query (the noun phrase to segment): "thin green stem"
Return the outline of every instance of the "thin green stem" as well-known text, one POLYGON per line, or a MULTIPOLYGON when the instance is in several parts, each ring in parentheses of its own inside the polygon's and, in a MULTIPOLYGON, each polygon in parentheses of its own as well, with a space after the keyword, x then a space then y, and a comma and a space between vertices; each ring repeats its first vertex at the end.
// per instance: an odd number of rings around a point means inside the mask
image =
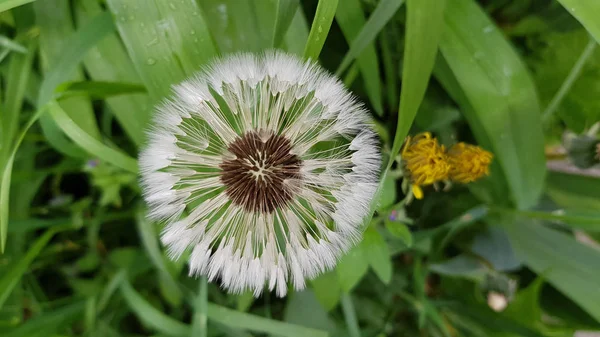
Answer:
POLYGON ((354 337, 360 337, 361 335, 355 311, 352 300, 349 294, 344 294, 341 299, 341 302, 344 316, 348 330, 349 336, 354 337))
POLYGON ((592 55, 597 45, 597 43, 592 36, 590 40, 563 83, 547 107, 542 116, 545 123, 551 118, 580 75, 585 65, 592 55))
POLYGON ((206 277, 201 277, 199 281, 199 288, 197 297, 194 306, 195 312, 193 317, 191 333, 192 337, 207 337, 207 313, 208 309, 207 290, 207 281, 206 277))

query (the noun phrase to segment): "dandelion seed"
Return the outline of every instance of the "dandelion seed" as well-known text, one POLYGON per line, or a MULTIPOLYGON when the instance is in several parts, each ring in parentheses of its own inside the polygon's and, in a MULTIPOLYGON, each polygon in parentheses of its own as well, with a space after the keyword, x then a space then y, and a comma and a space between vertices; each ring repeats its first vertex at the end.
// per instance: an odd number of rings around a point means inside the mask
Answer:
POLYGON ((205 275, 212 281, 219 279, 223 287, 230 292, 239 293, 249 289, 258 297, 265 287, 281 296, 286 295, 288 281, 296 289, 304 289, 306 280, 334 267, 338 258, 360 239, 360 225, 367 214, 377 186, 380 157, 375 134, 371 128, 367 112, 343 86, 340 82, 313 63, 301 61, 287 54, 273 52, 262 55, 239 54, 214 62, 207 70, 176 86, 174 96, 159 107, 149 134, 149 142, 140 156, 141 178, 150 218, 167 222, 161 237, 172 258, 177 259, 187 250, 191 250, 189 263, 191 275, 205 275))
POLYGON ((412 192, 417 199, 423 199, 423 193, 421 186, 430 185, 448 178, 450 166, 446 160, 445 149, 443 145, 439 145, 436 139, 432 137, 430 133, 426 132, 417 135, 413 138, 408 137, 404 145, 401 156, 405 171, 412 185, 412 192))
POLYGON ((454 181, 461 183, 469 183, 477 180, 484 176, 489 175, 489 166, 494 156, 489 152, 477 146, 463 143, 462 142, 454 145, 447 151, 447 157, 451 167, 449 177, 454 181))

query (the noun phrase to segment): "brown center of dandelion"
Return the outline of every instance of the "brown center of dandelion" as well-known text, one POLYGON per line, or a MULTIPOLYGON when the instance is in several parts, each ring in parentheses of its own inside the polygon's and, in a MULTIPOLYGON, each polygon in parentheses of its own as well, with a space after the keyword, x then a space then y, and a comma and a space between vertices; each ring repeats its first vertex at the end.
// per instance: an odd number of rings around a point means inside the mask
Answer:
POLYGON ((302 161, 298 156, 290 153, 292 146, 290 141, 284 137, 265 131, 251 131, 238 138, 228 146, 228 150, 237 158, 224 160, 220 166, 222 171, 220 178, 226 188, 226 193, 234 204, 242 206, 246 211, 253 212, 271 213, 277 208, 286 205, 294 196, 294 190, 300 179, 300 168, 302 161))

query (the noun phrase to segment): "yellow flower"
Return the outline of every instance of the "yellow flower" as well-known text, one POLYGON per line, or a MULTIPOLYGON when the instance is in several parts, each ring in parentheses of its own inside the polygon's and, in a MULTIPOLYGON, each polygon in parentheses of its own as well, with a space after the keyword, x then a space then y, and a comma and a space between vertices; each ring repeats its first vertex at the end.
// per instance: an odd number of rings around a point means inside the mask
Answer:
POLYGON ((422 199, 423 195, 421 186, 429 185, 439 181, 446 180, 450 170, 450 166, 446 160, 445 149, 443 145, 439 145, 436 139, 432 137, 430 133, 426 132, 417 135, 413 138, 408 137, 402 151, 402 161, 404 165, 404 169, 410 179, 414 196, 418 199, 422 199))
POLYGON ((451 180, 461 183, 470 183, 480 178, 485 175, 489 175, 489 166, 493 158, 493 154, 477 146, 463 143, 462 142, 454 145, 447 152, 447 159, 451 166, 449 175, 451 180))

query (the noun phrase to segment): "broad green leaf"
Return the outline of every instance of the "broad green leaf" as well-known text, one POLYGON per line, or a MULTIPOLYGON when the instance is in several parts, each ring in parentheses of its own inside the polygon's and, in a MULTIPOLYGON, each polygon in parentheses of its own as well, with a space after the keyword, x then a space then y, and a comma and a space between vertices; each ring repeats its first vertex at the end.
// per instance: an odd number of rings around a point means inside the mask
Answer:
POLYGON ((57 99, 61 100, 67 97, 76 96, 88 96, 95 99, 104 99, 112 96, 132 94, 133 93, 143 93, 147 91, 143 85, 118 82, 104 82, 84 81, 82 82, 66 82, 58 86, 56 90, 57 99))
POLYGON ((71 138, 75 143, 93 155, 113 165, 133 173, 137 173, 137 161, 133 158, 120 151, 107 146, 102 143, 88 134, 77 125, 56 102, 53 101, 47 104, 50 115, 65 134, 71 138))
POLYGON ((364 237, 361 243, 361 248, 365 256, 368 263, 383 283, 387 284, 391 281, 392 275, 392 263, 388 246, 383 238, 375 228, 371 226, 364 233, 364 237))
POLYGON ((296 55, 300 57, 303 55, 304 48, 308 39, 309 33, 309 29, 307 21, 301 8, 298 8, 292 20, 285 36, 285 50, 296 55))
POLYGON ((37 0, 0 0, 0 12, 3 12, 18 6, 20 6, 37 0))
POLYGON ((473 0, 449 0, 446 11, 444 33, 440 42, 440 48, 443 58, 438 62, 435 74, 445 88, 459 104, 480 145, 494 153, 494 159, 487 185, 473 185, 480 197, 501 204, 511 202, 520 209, 528 208, 536 204, 542 190, 545 174, 544 142, 540 120, 540 110, 534 86, 526 67, 495 25, 473 0))
POLYGON ((307 59, 318 60, 319 56, 324 44, 332 24, 338 4, 338 0, 319 0, 307 42, 304 51, 304 58, 307 59))
POLYGON ((572 172, 574 173, 556 171, 552 170, 548 176, 546 190, 549 196, 559 205, 574 211, 600 210, 600 178, 582 174, 582 172, 572 172))
POLYGON ((600 2, 593 0, 558 0, 558 2, 562 4, 594 37, 599 44, 600 42, 600 23, 597 18, 600 17, 600 2))
POLYGON ((327 312, 310 289, 305 289, 305 290, 291 294, 285 309, 284 320, 285 322, 315 329, 319 329, 325 331, 330 331, 335 330, 336 326, 335 322, 329 317, 327 312))
POLYGON ((341 286, 338 277, 337 273, 334 271, 330 271, 320 275, 316 278, 311 281, 312 288, 315 295, 317 299, 325 309, 329 311, 336 307, 340 300, 341 296, 341 286))
POLYGON ((9 214, 9 201, 11 181, 12 171, 16 153, 26 134, 29 129, 40 117, 44 112, 44 110, 38 110, 30 119, 23 129, 20 135, 13 146, 12 152, 5 162, 1 172, 2 172, 0 183, 0 253, 4 253, 7 237, 9 214))
POLYGON ((157 0, 107 0, 108 5, 116 20, 116 24, 121 37, 138 73, 147 87, 153 104, 170 94, 170 87, 190 76, 217 54, 211 38, 200 7, 195 1, 180 2, 157 0))
MULTIPOLYGON (((138 83, 142 82, 122 43, 116 34, 111 34, 90 49, 83 61, 84 65, 92 80, 99 81, 138 83)), ((145 94, 138 94, 119 97, 109 97, 106 101, 112 113, 127 134, 137 145, 141 145, 145 138, 145 131, 150 115, 151 110, 150 97, 145 94)), ((86 22, 104 11, 97 0, 82 0, 75 3, 75 12, 79 22, 86 22)))
POLYGON ((386 220, 385 225, 388 231, 395 237, 399 238, 406 247, 409 248, 413 245, 413 239, 410 230, 407 225, 396 221, 386 220))
POLYGON ((381 0, 371 14, 358 35, 354 38, 349 50, 344 57, 340 65, 336 71, 336 75, 340 76, 362 52, 370 44, 374 41, 377 35, 381 32, 383 28, 391 19, 404 2, 404 0, 381 0))
MULTIPOLYGON (((74 32, 73 23, 68 2, 61 0, 46 0, 34 3, 33 7, 35 10, 36 22, 40 28, 40 49, 42 68, 46 74, 50 75, 56 68, 61 66, 61 60, 64 55, 65 49, 68 43, 72 43, 71 39, 82 32, 74 32)), ((60 102, 63 109, 75 122, 79 126, 86 132, 95 138, 99 138, 100 134, 90 100, 84 97, 73 97, 60 102)), ((82 54, 77 56, 78 63, 69 66, 71 71, 62 75, 64 80, 82 81, 84 77, 79 62, 84 58, 87 49, 76 50, 82 54)), ((99 29, 114 29, 109 17, 100 22, 104 26, 98 26, 99 29)), ((40 93, 40 99, 43 103, 46 100, 41 97, 42 93, 40 93)))
POLYGON ((520 263, 516 258, 507 236, 503 229, 496 227, 489 227, 476 235, 471 246, 472 251, 489 262, 496 270, 503 271, 512 271, 520 267, 520 263))
POLYGON ((351 249, 348 253, 341 258, 337 265, 336 270, 341 287, 344 292, 349 293, 359 282, 368 271, 369 263, 361 245, 357 245, 351 249))
POLYGON ((391 176, 387 176, 383 182, 382 180, 383 187, 382 189, 380 202, 378 208, 380 210, 384 210, 393 205, 396 200, 397 187, 396 189, 397 182, 395 178, 391 176))
POLYGON ((277 11, 273 39, 272 47, 278 48, 281 44, 293 19, 299 8, 299 0, 276 0, 277 11))
POLYGON ((316 337, 325 337, 329 334, 324 331, 278 321, 240 312, 210 303, 208 303, 208 316, 209 320, 221 323, 230 327, 277 335, 284 337, 303 337, 307 336, 316 337))
POLYGON ((0 308, 2 308, 6 300, 16 285, 27 271, 28 271, 29 267, 33 261, 47 244, 56 232, 57 231, 53 229, 48 230, 35 241, 28 249, 24 256, 14 260, 13 264, 8 269, 7 267, 8 272, 0 277, 0 308))
POLYGON ((545 280, 576 303, 600 323, 600 294, 597 290, 600 277, 600 251, 581 244, 572 237, 568 235, 546 227, 538 223, 508 218, 503 225, 506 230, 516 254, 526 265, 538 274, 542 274, 545 280))
MULTIPOLYGON (((383 116, 382 95, 382 90, 380 82, 380 76, 378 59, 374 44, 370 43, 358 57, 358 63, 369 99, 377 115, 383 116)), ((336 20, 342 31, 350 46, 358 35, 365 22, 364 14, 359 0, 342 0, 341 6, 338 6, 336 13, 336 20)))
POLYGON ((402 75, 402 86, 397 126, 388 167, 390 168, 403 143, 405 138, 409 131, 425 94, 434 65, 441 34, 444 27, 443 20, 446 0, 407 0, 407 18, 406 37, 402 75))
POLYGON ((531 325, 541 320, 542 316, 542 310, 540 306, 539 299, 544 281, 543 277, 539 277, 534 281, 528 287, 516 293, 514 299, 505 310, 504 315, 510 317, 516 321, 526 325, 531 325))
POLYGON ((467 255, 459 255, 446 261, 430 265, 429 268, 432 271, 442 275, 467 278, 477 281, 482 281, 487 271, 484 264, 475 258, 467 255))

